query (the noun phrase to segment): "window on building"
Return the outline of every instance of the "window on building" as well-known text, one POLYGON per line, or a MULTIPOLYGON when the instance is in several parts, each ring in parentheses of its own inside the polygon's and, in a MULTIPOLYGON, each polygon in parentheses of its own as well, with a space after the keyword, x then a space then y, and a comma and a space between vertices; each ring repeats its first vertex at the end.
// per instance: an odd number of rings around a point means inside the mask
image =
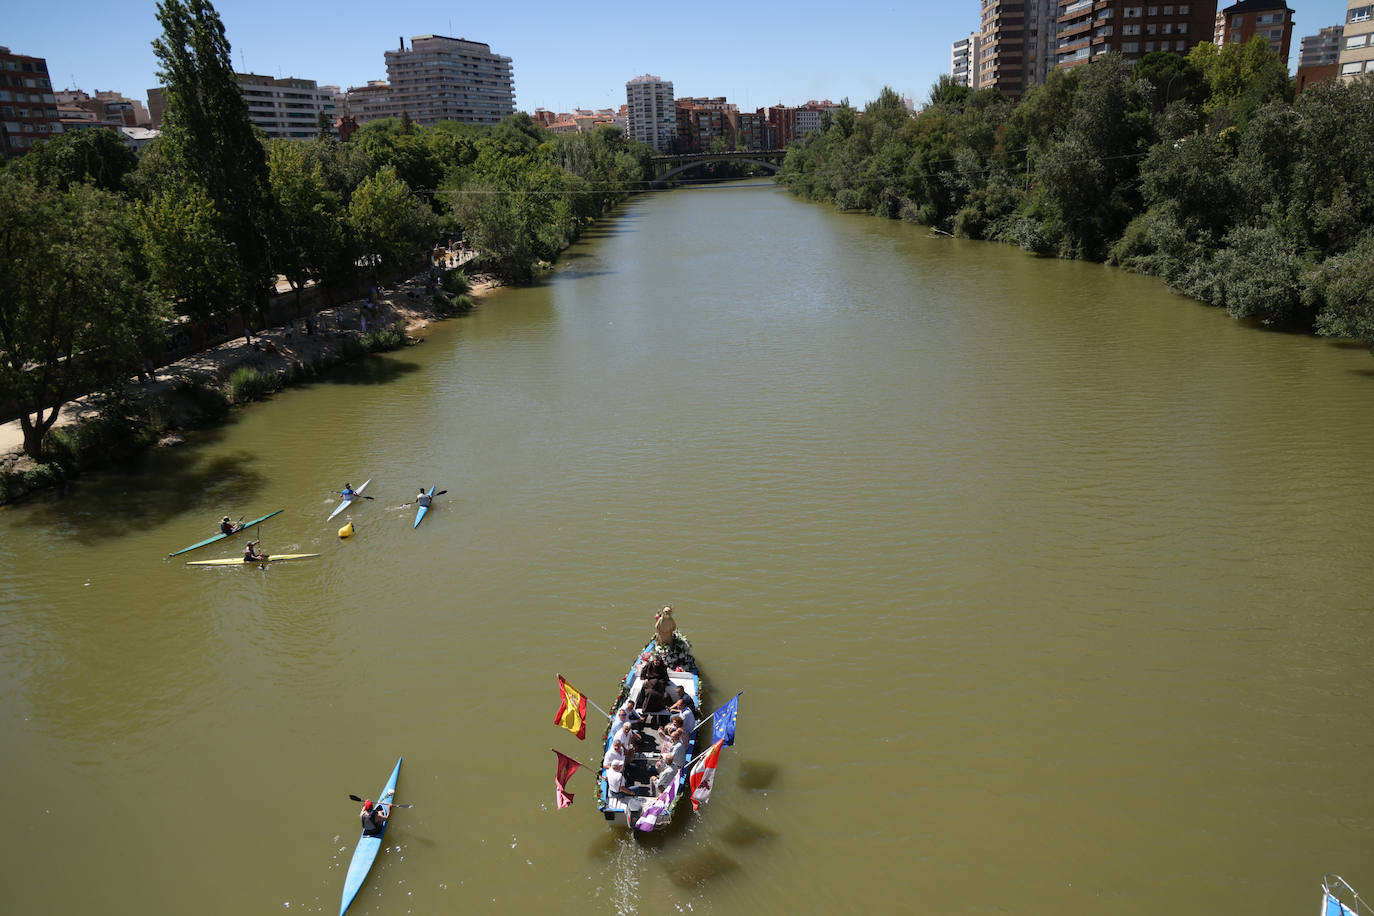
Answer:
POLYGON ((1367 5, 1361 7, 1353 8, 1348 11, 1347 23, 1351 23, 1369 21, 1374 11, 1374 5, 1367 5))
MULTIPOLYGON (((1349 49, 1361 48, 1365 46, 1370 33, 1368 33, 1347 37, 1345 47, 1349 49)), ((6 98, 8 93, 0 93, 0 98, 6 98)))
POLYGON ((1122 53, 1133 53, 1139 50, 1139 42, 1124 42, 1121 47, 1122 53))
POLYGON ((1146 15, 1152 17, 1158 15, 1158 7, 1147 7, 1146 15))
POLYGON ((1348 75, 1357 74, 1363 71, 1364 65, 1364 61, 1353 61, 1342 65, 1341 71, 1342 75, 1348 75))
POLYGON ((1190 5, 1181 5, 1178 9, 1179 15, 1186 16, 1190 14, 1190 5))
POLYGON ((1232 29, 1238 29, 1242 28, 1243 24, 1243 17, 1238 15, 1232 18, 1232 29))
POLYGON ((1188 30, 1188 25, 1185 21, 1185 23, 1175 23, 1175 32, 1178 34, 1186 34, 1188 30))

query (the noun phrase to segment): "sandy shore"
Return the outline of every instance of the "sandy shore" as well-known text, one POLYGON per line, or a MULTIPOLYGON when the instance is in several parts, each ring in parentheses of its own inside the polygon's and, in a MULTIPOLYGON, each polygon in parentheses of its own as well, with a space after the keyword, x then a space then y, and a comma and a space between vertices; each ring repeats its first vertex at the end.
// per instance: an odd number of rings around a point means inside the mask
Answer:
MULTIPOLYGON (((363 332, 362 320, 365 316, 367 330, 388 327, 401 320, 411 336, 421 333, 431 322, 443 318, 433 310, 431 297, 426 290, 426 274, 421 274, 393 287, 379 287, 376 311, 363 312, 363 300, 355 300, 315 313, 316 333, 306 335, 301 320, 293 328, 275 327, 253 335, 253 344, 241 337, 159 368, 151 385, 131 377, 128 391, 137 399, 167 395, 182 377, 226 372, 245 365, 263 369, 281 369, 295 363, 307 365, 342 348, 343 337, 363 332)), ((33 463, 22 453, 23 431, 18 419, 0 425, 0 473, 24 469, 33 463)), ((94 415, 90 397, 82 396, 63 405, 55 427, 66 426, 94 415)), ((474 300, 479 300, 498 284, 488 279, 473 279, 471 293, 474 300)))

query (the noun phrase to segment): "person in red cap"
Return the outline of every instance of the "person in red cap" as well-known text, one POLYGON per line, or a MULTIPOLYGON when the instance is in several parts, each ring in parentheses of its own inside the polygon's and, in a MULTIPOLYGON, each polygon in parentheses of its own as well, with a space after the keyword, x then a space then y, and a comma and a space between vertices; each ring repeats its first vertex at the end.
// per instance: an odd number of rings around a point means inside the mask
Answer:
POLYGON ((360 815, 363 832, 369 835, 375 835, 384 827, 389 815, 389 807, 382 804, 375 804, 370 800, 364 800, 360 815))

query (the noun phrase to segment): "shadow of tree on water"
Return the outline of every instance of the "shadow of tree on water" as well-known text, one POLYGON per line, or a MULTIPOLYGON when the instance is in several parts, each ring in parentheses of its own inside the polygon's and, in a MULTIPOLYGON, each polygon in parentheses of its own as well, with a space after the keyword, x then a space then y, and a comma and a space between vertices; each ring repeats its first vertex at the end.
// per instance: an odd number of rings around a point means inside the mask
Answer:
POLYGON ((697 849, 668 866, 666 870, 671 881, 679 887, 688 888, 697 888, 739 869, 741 864, 733 858, 714 848, 706 846, 697 849))
POLYGON ((780 768, 777 764, 759 761, 746 760, 742 762, 737 782, 743 788, 756 791, 771 788, 777 778, 780 768))
POLYGON ((321 384, 342 385, 382 385, 390 383, 422 369, 419 364, 395 358, 386 358, 372 353, 362 358, 331 369, 319 376, 316 381, 321 384))

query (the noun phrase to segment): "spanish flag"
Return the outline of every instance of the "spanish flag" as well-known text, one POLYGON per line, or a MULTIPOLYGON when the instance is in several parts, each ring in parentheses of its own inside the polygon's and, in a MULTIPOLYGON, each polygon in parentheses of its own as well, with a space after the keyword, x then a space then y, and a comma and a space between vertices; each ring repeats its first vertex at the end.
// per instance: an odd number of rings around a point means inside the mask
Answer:
POLYGON ((585 739, 586 727, 585 727, 587 699, 558 674, 561 703, 554 722, 572 732, 581 740, 585 739))

